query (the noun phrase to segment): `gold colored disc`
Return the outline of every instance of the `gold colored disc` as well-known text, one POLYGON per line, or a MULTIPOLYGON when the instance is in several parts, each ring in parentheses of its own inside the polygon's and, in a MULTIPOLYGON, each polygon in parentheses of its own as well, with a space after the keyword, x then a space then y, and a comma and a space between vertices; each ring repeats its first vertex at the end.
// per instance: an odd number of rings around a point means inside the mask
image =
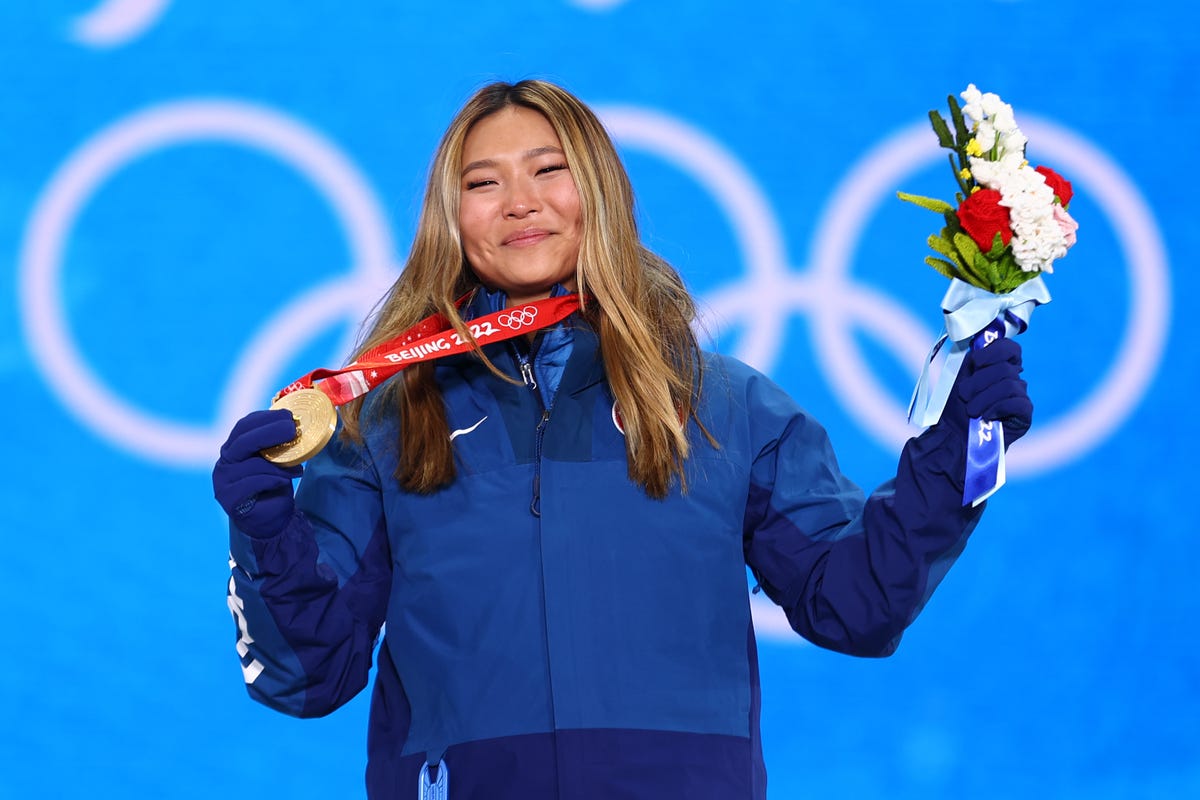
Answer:
POLYGON ((291 412, 297 427, 296 437, 288 442, 261 450, 262 455, 268 460, 285 467, 294 466, 308 460, 322 449, 330 440, 336 428, 337 414, 333 403, 325 393, 315 388, 308 388, 294 391, 278 399, 271 405, 271 409, 286 409, 291 412))

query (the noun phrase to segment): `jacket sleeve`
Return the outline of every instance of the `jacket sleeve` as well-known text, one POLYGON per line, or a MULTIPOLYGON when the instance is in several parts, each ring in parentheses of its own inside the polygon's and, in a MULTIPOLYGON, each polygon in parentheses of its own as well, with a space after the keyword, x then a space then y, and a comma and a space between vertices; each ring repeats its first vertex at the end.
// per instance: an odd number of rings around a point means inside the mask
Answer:
POLYGON ((390 556, 378 475, 365 447, 344 443, 336 435, 327 447, 307 464, 296 495, 297 510, 282 533, 269 539, 254 539, 231 526, 229 605, 237 624, 237 648, 249 694, 256 700, 285 713, 303 717, 323 716, 351 700, 367 683, 374 646, 385 617, 391 582, 390 556))
POLYGON ((965 441, 936 425, 905 443, 895 476, 868 497, 841 472, 825 430, 764 376, 755 375, 746 383, 746 400, 751 424, 752 463, 744 532, 746 561, 766 595, 783 608, 793 629, 814 643, 829 649, 860 656, 887 656, 896 649, 902 632, 915 618, 964 546, 984 507, 962 507, 965 441))

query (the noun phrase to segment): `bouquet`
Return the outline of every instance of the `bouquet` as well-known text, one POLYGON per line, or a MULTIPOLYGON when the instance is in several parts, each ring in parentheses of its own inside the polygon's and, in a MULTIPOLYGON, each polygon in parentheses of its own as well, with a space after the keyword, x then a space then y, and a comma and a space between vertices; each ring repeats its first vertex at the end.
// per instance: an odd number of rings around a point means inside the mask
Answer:
POLYGON ((1046 166, 1031 167, 1025 156, 1026 139, 1015 122, 1012 108, 993 93, 982 93, 972 84, 961 94, 967 105, 961 108, 953 95, 948 97, 953 131, 937 110, 928 113, 940 146, 954 152, 948 158, 958 184, 957 208, 941 200, 899 192, 899 198, 943 215, 946 224, 939 233, 929 236, 928 243, 938 256, 928 256, 925 262, 944 275, 996 294, 1008 293, 1042 272, 1053 273, 1052 265, 1075 243, 1078 225, 1067 212, 1073 193, 1071 183, 1046 166))
MULTIPOLYGON (((1073 193, 1071 183, 1047 166, 1032 167, 1025 158, 1026 138, 1016 124, 1012 108, 993 93, 981 93, 973 83, 960 95, 966 104, 960 107, 954 95, 949 96, 950 123, 935 110, 928 113, 940 146, 952 151, 949 159, 958 187, 955 205, 937 199, 900 192, 899 198, 941 215, 946 225, 927 240, 934 253, 924 261, 952 281, 942 304, 947 330, 934 346, 917 385, 909 411, 910 420, 926 426, 937 421, 967 350, 986 346, 999 337, 1023 333, 1033 308, 1051 300, 1040 273, 1053 273, 1053 264, 1075 243, 1078 226, 1067 211, 1073 193), (947 341, 952 341, 937 387, 929 389, 928 368, 947 341)), ((1005 483, 1003 429, 998 422, 974 419, 970 423, 964 504, 979 504, 1005 483)))

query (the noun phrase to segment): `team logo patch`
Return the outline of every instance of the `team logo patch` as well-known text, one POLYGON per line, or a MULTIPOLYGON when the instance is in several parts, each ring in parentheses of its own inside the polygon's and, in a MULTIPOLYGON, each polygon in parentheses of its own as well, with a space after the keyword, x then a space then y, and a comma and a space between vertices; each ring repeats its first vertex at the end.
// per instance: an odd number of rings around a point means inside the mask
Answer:
POLYGON ((625 434, 625 430, 622 417, 618 407, 618 403, 614 401, 611 412, 611 417, 615 428, 624 436, 625 434))

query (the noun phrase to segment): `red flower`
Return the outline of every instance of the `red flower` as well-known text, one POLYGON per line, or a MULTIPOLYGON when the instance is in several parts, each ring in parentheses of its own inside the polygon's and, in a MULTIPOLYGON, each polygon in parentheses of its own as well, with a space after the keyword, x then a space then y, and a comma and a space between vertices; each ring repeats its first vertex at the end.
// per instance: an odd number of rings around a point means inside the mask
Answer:
POLYGON ((1068 206, 1073 196, 1073 189, 1071 183, 1053 170, 1044 166, 1039 166, 1034 169, 1045 178, 1046 184, 1052 189, 1064 208, 1068 206))
POLYGON ((957 211, 957 216, 962 227, 984 252, 990 252, 996 233, 1000 233, 1003 243, 1008 245, 1012 237, 1008 208, 998 204, 1002 197, 999 191, 991 189, 982 189, 967 197, 957 211))

